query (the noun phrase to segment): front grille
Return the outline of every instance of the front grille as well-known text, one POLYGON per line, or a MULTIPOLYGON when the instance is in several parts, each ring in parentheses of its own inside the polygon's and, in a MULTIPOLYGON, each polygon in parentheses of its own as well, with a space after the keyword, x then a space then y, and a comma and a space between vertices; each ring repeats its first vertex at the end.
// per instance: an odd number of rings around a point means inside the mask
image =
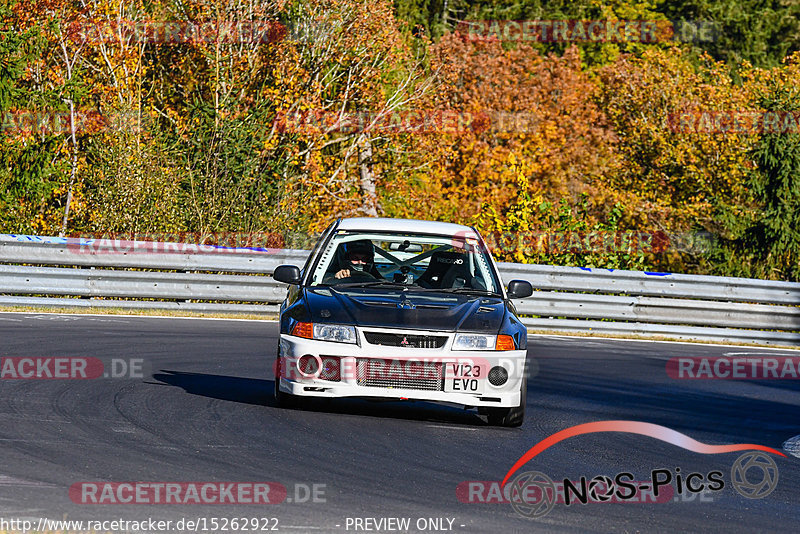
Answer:
POLYGON ((444 346, 447 340, 447 336, 415 335, 373 332, 363 332, 368 343, 376 345, 392 346, 414 348, 440 348, 444 346))
POLYGON ((356 363, 356 377, 358 386, 396 388, 432 391, 442 391, 444 384, 442 362, 411 361, 361 358, 357 358, 356 363))
POLYGON ((319 375, 319 378, 330 381, 339 382, 341 381, 341 360, 339 357, 331 356, 320 356, 322 363, 322 368, 319 375))

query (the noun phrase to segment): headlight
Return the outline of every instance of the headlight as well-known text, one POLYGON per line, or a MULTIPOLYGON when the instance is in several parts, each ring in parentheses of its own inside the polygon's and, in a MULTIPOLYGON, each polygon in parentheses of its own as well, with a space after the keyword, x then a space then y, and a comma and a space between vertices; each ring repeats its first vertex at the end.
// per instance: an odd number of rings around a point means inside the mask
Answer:
POLYGON ((309 339, 346 343, 357 344, 357 339, 355 326, 329 324, 309 323, 300 322, 295 325, 292 331, 292 335, 309 339))
POLYGON ((456 334, 453 345, 453 350, 494 350, 496 342, 496 335, 473 334, 459 333, 461 334, 456 334))
POLYGON ((491 335, 464 333, 460 333, 455 336, 452 350, 496 350, 500 351, 511 350, 515 350, 516 347, 512 337, 508 335, 491 335))
POLYGON ((353 326, 321 324, 313 324, 313 338, 319 340, 330 341, 355 344, 357 341, 355 327, 353 326))

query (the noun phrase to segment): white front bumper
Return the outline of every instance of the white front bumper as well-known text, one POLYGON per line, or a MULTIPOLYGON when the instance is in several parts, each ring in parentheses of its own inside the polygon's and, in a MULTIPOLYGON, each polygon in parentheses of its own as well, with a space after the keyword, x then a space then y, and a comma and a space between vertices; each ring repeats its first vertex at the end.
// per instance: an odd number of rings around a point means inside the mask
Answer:
MULTIPOLYGON (((520 405, 520 388, 525 376, 526 350, 502 351, 451 351, 453 333, 416 331, 392 332, 413 335, 448 335, 448 340, 443 347, 436 349, 411 348, 368 344, 362 331, 358 331, 360 345, 312 340, 284 334, 280 336, 279 353, 284 365, 279 384, 280 390, 293 395, 313 397, 363 397, 391 399, 423 400, 453 403, 473 407, 512 407, 520 405), (367 385, 358 377, 356 360, 364 358, 399 362, 401 367, 403 362, 434 362, 446 364, 450 362, 474 362, 481 366, 480 391, 476 393, 470 392, 444 391, 452 388, 452 384, 442 380, 442 390, 428 390, 395 386, 387 387, 367 385), (298 370, 297 361, 303 355, 339 357, 341 364, 340 380, 326 380, 316 376, 306 376, 298 370), (485 375, 493 366, 503 366, 508 373, 508 380, 500 386, 493 386, 485 375)), ((368 329, 374 332, 382 331, 378 329, 368 329)))

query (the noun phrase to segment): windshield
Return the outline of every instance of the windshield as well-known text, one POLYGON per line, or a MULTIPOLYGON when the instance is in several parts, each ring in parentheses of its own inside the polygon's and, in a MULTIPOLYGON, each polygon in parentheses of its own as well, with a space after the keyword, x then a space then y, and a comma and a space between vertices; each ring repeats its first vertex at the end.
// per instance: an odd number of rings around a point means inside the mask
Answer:
POLYGON ((310 286, 373 286, 378 287, 405 286, 433 290, 501 294, 501 286, 488 253, 477 239, 413 234, 392 234, 345 231, 338 231, 320 254, 309 281, 310 286))

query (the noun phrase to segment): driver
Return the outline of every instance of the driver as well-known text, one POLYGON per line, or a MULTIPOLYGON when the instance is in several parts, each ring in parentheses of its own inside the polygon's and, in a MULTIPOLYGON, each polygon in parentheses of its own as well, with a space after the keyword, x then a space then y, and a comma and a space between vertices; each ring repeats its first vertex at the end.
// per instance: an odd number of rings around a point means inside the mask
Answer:
POLYGON ((334 275, 336 279, 348 278, 356 272, 362 272, 374 277, 376 277, 374 270, 374 248, 371 241, 366 239, 343 243, 337 251, 338 264, 341 269, 334 275))

